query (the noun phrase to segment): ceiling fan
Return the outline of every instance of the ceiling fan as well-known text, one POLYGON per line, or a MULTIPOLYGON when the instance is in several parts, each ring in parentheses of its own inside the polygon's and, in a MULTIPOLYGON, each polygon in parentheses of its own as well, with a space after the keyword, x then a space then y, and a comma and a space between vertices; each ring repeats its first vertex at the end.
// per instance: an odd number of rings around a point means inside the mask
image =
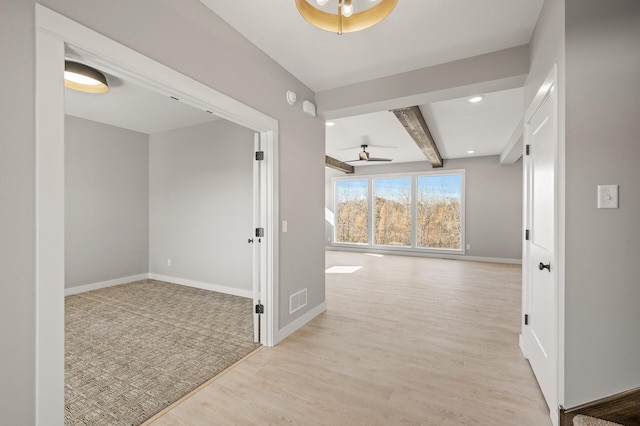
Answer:
POLYGON ((375 161, 388 162, 393 160, 389 158, 383 158, 371 157, 369 152, 366 151, 368 145, 364 144, 362 145, 361 146, 362 150, 359 154, 359 158, 355 160, 349 160, 346 162, 368 161, 375 161))

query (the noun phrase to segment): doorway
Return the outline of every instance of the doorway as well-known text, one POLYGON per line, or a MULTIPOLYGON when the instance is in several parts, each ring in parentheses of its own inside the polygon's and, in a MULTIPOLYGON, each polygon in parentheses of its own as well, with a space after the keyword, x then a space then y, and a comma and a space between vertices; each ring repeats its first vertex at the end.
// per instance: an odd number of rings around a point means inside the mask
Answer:
POLYGON ((265 314, 258 316, 262 330, 261 343, 267 346, 274 345, 274 332, 277 328, 276 306, 277 256, 277 170, 278 121, 273 119, 212 89, 64 17, 40 5, 36 5, 36 153, 37 160, 36 197, 36 295, 37 301, 36 336, 36 423, 51 422, 61 423, 64 416, 64 168, 64 110, 63 71, 65 44, 76 46, 111 64, 119 64, 118 72, 139 81, 158 92, 174 96, 191 105, 253 130, 258 134, 264 156, 261 186, 261 224, 265 233, 260 246, 260 294, 265 314))

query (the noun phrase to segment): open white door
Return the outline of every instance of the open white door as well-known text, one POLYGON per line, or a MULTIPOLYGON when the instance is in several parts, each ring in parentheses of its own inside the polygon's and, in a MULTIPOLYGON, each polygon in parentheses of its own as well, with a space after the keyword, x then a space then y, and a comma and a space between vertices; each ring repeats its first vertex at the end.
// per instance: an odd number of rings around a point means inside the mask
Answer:
POLYGON ((268 173, 268 161, 265 151, 269 151, 266 147, 270 141, 268 132, 255 133, 254 140, 254 150, 255 154, 253 170, 253 223, 252 236, 249 240, 253 245, 253 295, 254 341, 267 345, 271 345, 271 338, 268 334, 268 330, 271 325, 264 305, 271 306, 272 300, 268 291, 269 269, 268 260, 271 235, 267 235, 270 230, 269 224, 268 173))
POLYGON ((524 352, 530 363, 550 410, 552 421, 557 424, 558 379, 557 358, 558 297, 556 252, 557 242, 557 177, 556 173, 557 141, 557 105, 555 76, 552 72, 552 81, 547 81, 525 117, 525 222, 528 236, 524 244, 523 275, 525 324, 523 328, 524 352))
MULTIPOLYGON (((260 193, 260 162, 254 159, 253 166, 253 231, 249 240, 253 245, 253 307, 261 305, 260 286, 260 247, 255 236, 255 229, 259 229, 261 218, 260 193)), ((254 335, 254 342, 260 342, 261 327, 260 322, 260 316, 254 308, 253 313, 254 335)), ((254 136, 254 152, 260 152, 260 136, 257 132, 254 136)))

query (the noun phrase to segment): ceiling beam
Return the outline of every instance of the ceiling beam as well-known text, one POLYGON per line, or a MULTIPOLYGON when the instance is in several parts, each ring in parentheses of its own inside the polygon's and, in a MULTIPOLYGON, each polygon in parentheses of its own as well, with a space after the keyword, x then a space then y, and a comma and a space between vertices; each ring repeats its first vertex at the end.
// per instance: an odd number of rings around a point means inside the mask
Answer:
POLYGON ((332 157, 325 155, 325 164, 326 166, 336 170, 341 171, 347 174, 353 174, 355 170, 354 166, 345 163, 332 157))
POLYGON ((523 87, 530 70, 529 44, 512 48, 398 74, 317 92, 315 98, 318 111, 327 120, 335 119, 399 108, 409 105, 418 105, 473 96, 479 93, 488 93, 523 87))
POLYGON ((395 109, 391 110, 395 115, 421 150, 431 165, 435 168, 443 167, 443 160, 440 154, 423 116, 418 106, 395 109))
POLYGON ((507 164, 513 164, 521 158, 523 154, 523 140, 524 122, 524 118, 522 118, 512 133, 512 134, 500 155, 500 164, 504 165, 507 164))

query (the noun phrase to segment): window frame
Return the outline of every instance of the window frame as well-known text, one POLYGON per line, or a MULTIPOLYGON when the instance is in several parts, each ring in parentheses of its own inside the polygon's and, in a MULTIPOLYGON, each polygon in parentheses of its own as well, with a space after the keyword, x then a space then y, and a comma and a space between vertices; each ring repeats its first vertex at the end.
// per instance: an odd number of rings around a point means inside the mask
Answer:
POLYGON ((449 170, 425 171, 401 173, 366 174, 351 176, 338 176, 332 178, 332 185, 331 208, 336 214, 337 199, 337 182, 353 180, 367 180, 368 194, 368 243, 363 243, 336 242, 337 222, 333 226, 331 246, 336 248, 355 249, 372 249, 376 251, 428 253, 455 254, 466 254, 466 248, 465 236, 466 232, 466 177, 464 169, 447 169, 449 170), (461 233, 460 249, 422 247, 418 246, 417 218, 418 210, 418 186, 417 182, 419 177, 442 176, 455 175, 460 176, 460 209, 461 233), (399 246, 379 244, 375 243, 375 198, 373 193, 374 187, 373 181, 377 179, 398 178, 405 178, 409 177, 411 182, 411 246, 399 246))

